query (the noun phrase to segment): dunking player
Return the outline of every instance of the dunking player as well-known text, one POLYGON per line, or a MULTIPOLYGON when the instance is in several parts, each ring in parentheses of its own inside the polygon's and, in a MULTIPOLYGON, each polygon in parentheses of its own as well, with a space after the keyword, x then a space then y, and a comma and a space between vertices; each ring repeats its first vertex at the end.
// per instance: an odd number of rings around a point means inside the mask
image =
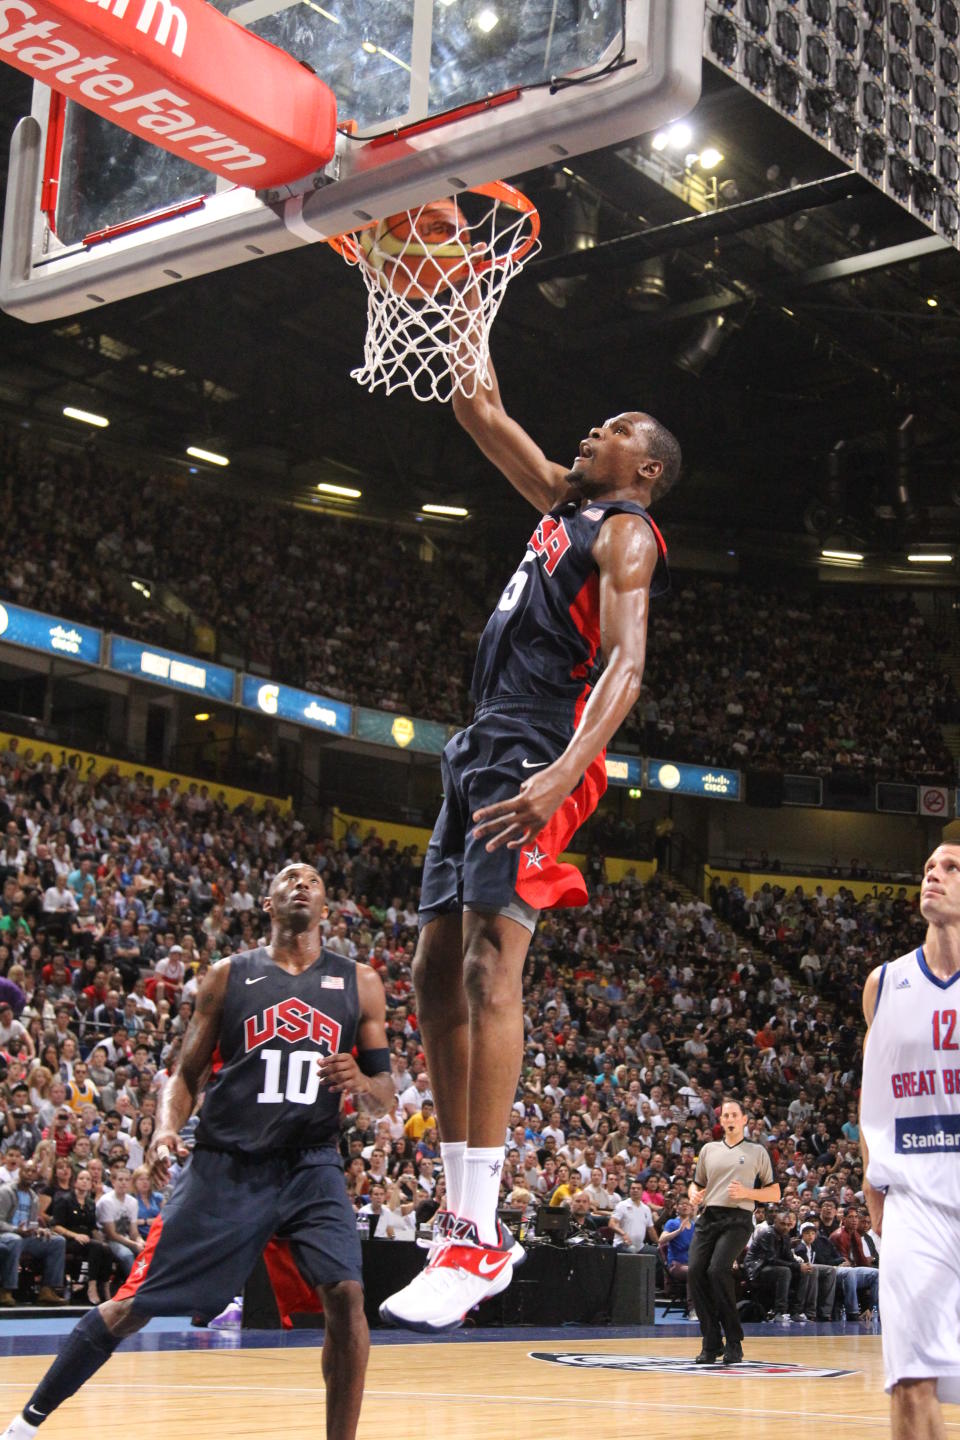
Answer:
POLYGON ((960 1403, 960 845, 942 843, 925 863, 919 908, 928 926, 923 946, 872 971, 865 984, 863 1007, 868 1027, 864 1055, 860 1126, 866 1178, 865 1193, 874 1229, 881 1235, 880 1304, 886 1389, 891 1393, 892 1440, 944 1440, 946 1430, 939 1402, 960 1403))
POLYGON ((6 1430, 1 1440, 27 1440, 46 1417, 98 1371, 121 1342, 156 1315, 215 1314, 239 1291, 271 1236, 287 1237, 300 1272, 322 1296, 326 1327, 322 1365, 326 1388, 327 1440, 354 1440, 360 1410, 369 1339, 362 1301, 360 1245, 336 1144, 341 1093, 362 1094, 370 1109, 385 1114, 394 1103, 385 1028, 385 999, 381 981, 371 969, 322 949, 319 927, 325 904, 323 881, 312 867, 295 863, 277 874, 265 904, 272 921, 270 945, 217 962, 200 988, 175 1075, 166 1086, 149 1159, 159 1174, 196 1104, 218 1045, 223 1063, 205 1093, 194 1152, 169 1201, 152 1255, 145 1251, 116 1297, 87 1313, 72 1332, 23 1411, 6 1430), (360 1063, 349 1053, 357 1043, 360 1063))
POLYGON ((472 687, 475 721, 447 744, 442 763, 444 800, 425 859, 420 908, 421 933, 414 966, 417 1011, 438 1113, 449 1209, 434 1226, 440 1238, 424 1271, 380 1308, 384 1320, 429 1331, 455 1325, 481 1300, 506 1288, 521 1252, 498 1227, 496 1211, 506 1129, 521 1065, 523 1038, 521 979, 525 957, 540 908, 587 903, 580 872, 556 858, 606 789, 604 748, 638 699, 644 667, 649 600, 668 586, 666 547, 646 509, 675 483, 681 466, 678 442, 654 418, 636 411, 617 415, 590 431, 571 469, 549 462, 531 438, 505 413, 491 369, 491 389, 478 384, 474 398, 455 395, 454 414, 479 447, 542 516, 481 637, 472 687))

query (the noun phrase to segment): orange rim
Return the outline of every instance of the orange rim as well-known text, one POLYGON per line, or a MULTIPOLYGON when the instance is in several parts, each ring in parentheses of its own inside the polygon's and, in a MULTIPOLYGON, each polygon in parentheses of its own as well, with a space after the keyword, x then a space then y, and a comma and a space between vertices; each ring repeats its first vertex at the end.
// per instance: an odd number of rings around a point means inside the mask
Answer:
MULTIPOLYGON (((529 233, 505 255, 498 256, 476 262, 474 267, 478 274, 511 260, 517 263, 522 262, 537 243, 540 231, 540 215, 532 200, 517 188, 504 181, 496 181, 470 187, 466 193, 482 195, 509 206, 525 216, 529 222, 529 233)), ((355 229, 327 239, 327 243, 346 260, 356 264, 363 260, 363 252, 356 238, 360 232, 379 222, 375 220, 355 229)))

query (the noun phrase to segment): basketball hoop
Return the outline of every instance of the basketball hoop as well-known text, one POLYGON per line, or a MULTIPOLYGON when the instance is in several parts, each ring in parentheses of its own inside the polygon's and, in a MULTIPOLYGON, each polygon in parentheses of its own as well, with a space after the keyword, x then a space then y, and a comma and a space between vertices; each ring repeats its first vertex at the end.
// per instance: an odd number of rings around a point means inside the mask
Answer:
POLYGON ((364 364, 350 372, 357 382, 372 392, 381 387, 387 394, 406 387, 418 400, 448 402, 456 390, 471 398, 479 385, 489 386, 489 334, 509 281, 539 248, 540 217, 531 199, 506 182, 492 182, 459 193, 455 199, 425 205, 328 240, 350 266, 360 270, 368 295, 364 364), (417 229, 436 211, 448 222, 447 233, 435 244, 417 229))

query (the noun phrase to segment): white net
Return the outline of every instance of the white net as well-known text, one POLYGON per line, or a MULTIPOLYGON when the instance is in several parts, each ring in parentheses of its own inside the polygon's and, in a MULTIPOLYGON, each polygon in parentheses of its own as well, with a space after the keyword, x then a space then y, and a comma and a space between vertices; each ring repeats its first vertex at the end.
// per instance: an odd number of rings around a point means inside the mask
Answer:
POLYGON ((333 242, 348 264, 360 270, 368 295, 364 364, 350 374, 371 393, 381 387, 387 394, 405 387, 420 401, 449 401, 457 389, 471 397, 488 379, 490 330, 510 279, 539 248, 539 216, 525 195, 500 182, 388 217, 361 231, 333 242))

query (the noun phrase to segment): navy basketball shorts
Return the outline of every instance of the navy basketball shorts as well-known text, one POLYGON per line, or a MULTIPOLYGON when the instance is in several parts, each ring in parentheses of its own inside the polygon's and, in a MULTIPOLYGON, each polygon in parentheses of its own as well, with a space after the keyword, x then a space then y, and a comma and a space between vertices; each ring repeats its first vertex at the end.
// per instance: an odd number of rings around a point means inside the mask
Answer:
POLYGON ((134 1314, 150 1316, 194 1314, 215 1315, 242 1289, 270 1238, 287 1238, 294 1259, 305 1281, 314 1288, 347 1280, 362 1281, 361 1249, 353 1207, 347 1194, 340 1155, 333 1146, 251 1157, 197 1146, 162 1213, 162 1227, 151 1255, 146 1251, 136 1260, 122 1295, 132 1299, 134 1314))
POLYGON ((526 872, 541 876, 557 859, 534 840, 517 849, 485 850, 488 837, 474 838, 474 811, 517 794, 522 783, 561 756, 573 735, 573 707, 566 703, 552 707, 524 699, 492 701, 478 707, 473 723, 450 739, 442 755, 443 802, 424 860, 419 915, 421 927, 441 915, 468 909, 508 915, 533 930, 540 905, 554 903, 547 896, 524 894, 526 872))

